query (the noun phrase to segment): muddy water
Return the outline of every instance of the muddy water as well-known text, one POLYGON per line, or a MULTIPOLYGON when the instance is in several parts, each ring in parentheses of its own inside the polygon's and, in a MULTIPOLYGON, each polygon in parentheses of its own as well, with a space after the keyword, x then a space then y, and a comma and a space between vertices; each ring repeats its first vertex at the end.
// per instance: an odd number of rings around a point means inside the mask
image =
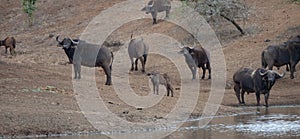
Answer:
MULTIPOLYGON (((194 119, 187 122, 177 131, 166 137, 166 139, 228 139, 245 139, 252 138, 261 139, 270 138, 275 139, 280 138, 280 139, 284 138, 289 139, 295 138, 300 138, 300 106, 293 106, 288 107, 272 107, 268 109, 263 108, 257 109, 256 113, 236 115, 232 116, 222 116, 216 117, 205 127, 199 127, 197 126, 200 119, 194 119)), ((101 134, 93 134, 95 135, 76 136, 54 137, 49 137, 46 139, 86 139, 93 138, 108 139, 107 135, 101 134)), ((152 131, 155 132, 164 132, 162 131, 152 131)))

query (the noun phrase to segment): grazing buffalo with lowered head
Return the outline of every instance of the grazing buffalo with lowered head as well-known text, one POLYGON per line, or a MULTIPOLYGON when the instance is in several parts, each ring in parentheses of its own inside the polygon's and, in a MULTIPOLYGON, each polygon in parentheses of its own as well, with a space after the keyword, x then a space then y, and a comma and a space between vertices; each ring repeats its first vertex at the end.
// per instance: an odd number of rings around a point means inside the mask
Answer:
POLYGON ((153 24, 157 24, 157 15, 159 12, 163 12, 166 11, 166 18, 170 17, 169 16, 170 11, 171 7, 171 3, 170 0, 150 0, 147 5, 143 8, 142 7, 142 11, 146 11, 146 14, 151 13, 153 20, 153 24))
POLYGON ((16 55, 15 49, 16 47, 16 41, 14 37, 7 37, 3 40, 0 40, 0 46, 5 46, 5 54, 7 54, 7 50, 9 47, 10 51, 11 56, 12 55, 16 55))
POLYGON ((131 61, 131 71, 135 70, 137 71, 138 69, 137 64, 138 66, 138 61, 139 59, 142 65, 142 72, 145 72, 145 66, 147 59, 148 52, 149 50, 149 46, 144 43, 143 38, 132 38, 133 35, 131 35, 131 39, 129 43, 128 49, 128 53, 131 61), (135 63, 135 69, 134 66, 134 58, 136 58, 135 63))
POLYGON ((196 75, 197 67, 200 68, 202 68, 203 72, 201 79, 203 79, 205 78, 206 70, 207 68, 209 72, 209 76, 208 79, 211 79, 211 71, 210 60, 210 56, 209 52, 204 49, 205 48, 200 47, 194 48, 196 47, 180 47, 181 49, 182 50, 178 53, 183 53, 185 57, 185 60, 191 71, 193 76, 192 79, 195 79, 196 75))
POLYGON ((149 76, 150 76, 153 87, 153 92, 158 95, 159 87, 159 85, 164 85, 166 88, 167 92, 167 96, 169 96, 171 92, 171 97, 175 96, 174 95, 173 88, 171 84, 171 80, 169 76, 168 77, 167 73, 162 74, 155 72, 152 72, 147 74, 149 76))
POLYGON ((101 47, 101 46, 96 44, 92 44, 82 40, 75 41, 70 38, 65 38, 61 41, 60 42, 58 36, 57 38, 58 46, 63 48, 65 51, 68 57, 72 62, 74 67, 75 73, 75 79, 80 79, 81 77, 81 65, 89 67, 102 67, 106 75, 106 81, 105 85, 110 85, 112 84, 111 79, 111 74, 113 59, 113 54, 109 49, 105 47, 101 47))
POLYGON ((272 87, 275 83, 277 79, 282 78, 285 74, 286 73, 280 74, 275 71, 269 70, 267 70, 263 68, 259 68, 255 70, 250 68, 242 68, 240 69, 234 73, 233 77, 234 85, 234 89, 238 100, 240 104, 245 104, 244 97, 245 92, 250 93, 251 93, 255 92, 257 101, 257 106, 261 105, 260 104, 260 94, 264 94, 266 107, 268 107, 268 98, 272 87), (241 96, 242 100, 240 98, 241 96))

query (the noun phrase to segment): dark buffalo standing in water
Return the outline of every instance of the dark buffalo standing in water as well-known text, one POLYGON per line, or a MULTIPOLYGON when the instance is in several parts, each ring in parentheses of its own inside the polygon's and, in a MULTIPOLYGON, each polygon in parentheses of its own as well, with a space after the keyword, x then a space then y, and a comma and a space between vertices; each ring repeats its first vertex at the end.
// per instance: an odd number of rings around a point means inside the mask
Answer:
POLYGON ((263 51, 261 55, 261 59, 262 67, 264 68, 268 67, 269 71, 273 69, 273 66, 280 67, 286 65, 286 68, 288 72, 289 70, 288 66, 289 67, 291 68, 291 77, 289 78, 293 79, 294 77, 295 66, 298 62, 300 58, 298 58, 300 54, 297 50, 300 43, 300 35, 297 36, 290 39, 286 42, 282 44, 278 45, 273 45, 269 46, 263 51), (293 63, 294 69, 292 66, 293 63))
POLYGON ((234 85, 234 89, 238 100, 240 104, 245 104, 244 97, 245 92, 250 93, 256 93, 257 105, 258 107, 260 104, 260 94, 264 94, 266 107, 268 107, 268 98, 272 87, 275 83, 277 79, 281 78, 285 75, 284 74, 280 74, 275 71, 269 70, 267 70, 263 68, 259 68, 255 70, 250 68, 242 68, 235 72, 233 76, 234 85))
POLYGON ((102 67, 106 75, 106 81, 105 85, 110 85, 112 84, 111 79, 111 74, 113 59, 113 54, 108 48, 104 47, 100 47, 100 45, 88 43, 86 41, 80 40, 75 41, 70 38, 65 38, 61 41, 59 41, 59 35, 56 39, 58 43, 58 47, 62 47, 65 51, 68 57, 70 62, 73 63, 75 72, 75 79, 80 79, 81 77, 81 65, 89 67, 102 67))

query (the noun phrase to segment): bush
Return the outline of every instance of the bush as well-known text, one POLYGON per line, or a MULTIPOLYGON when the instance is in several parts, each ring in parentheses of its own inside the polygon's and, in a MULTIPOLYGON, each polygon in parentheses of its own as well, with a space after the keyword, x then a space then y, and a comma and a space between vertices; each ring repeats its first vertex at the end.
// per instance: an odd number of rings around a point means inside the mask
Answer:
POLYGON ((23 11, 28 15, 28 20, 29 26, 32 26, 34 21, 33 14, 33 13, 37 8, 35 5, 35 4, 37 0, 22 0, 23 11))

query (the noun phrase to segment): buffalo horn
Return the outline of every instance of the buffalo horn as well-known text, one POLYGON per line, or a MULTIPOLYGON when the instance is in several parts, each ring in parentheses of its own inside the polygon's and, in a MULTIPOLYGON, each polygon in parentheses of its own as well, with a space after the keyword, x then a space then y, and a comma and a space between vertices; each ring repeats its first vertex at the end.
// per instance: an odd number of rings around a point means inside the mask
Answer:
POLYGON ((283 78, 285 76, 286 72, 284 72, 281 74, 280 74, 276 71, 271 71, 276 74, 281 78, 283 78))
POLYGON ((56 38, 56 41, 60 43, 62 41, 59 41, 59 34, 56 38))
POLYGON ((268 69, 267 71, 262 73, 261 70, 259 72, 261 76, 263 76, 267 74, 268 73, 268 69))
POLYGON ((69 37, 68 37, 72 42, 73 43, 77 45, 78 43, 79 45, 79 41, 77 42, 72 39, 69 37))

